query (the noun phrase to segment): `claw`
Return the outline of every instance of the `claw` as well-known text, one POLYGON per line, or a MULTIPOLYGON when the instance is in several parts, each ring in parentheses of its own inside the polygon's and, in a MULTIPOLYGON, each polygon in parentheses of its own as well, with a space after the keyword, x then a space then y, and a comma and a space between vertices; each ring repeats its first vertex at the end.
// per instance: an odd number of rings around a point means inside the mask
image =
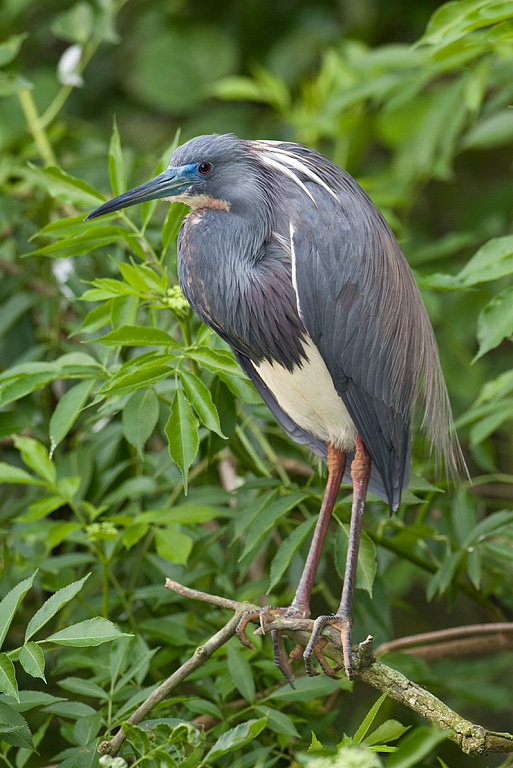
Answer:
POLYGON ((271 630, 271 636, 273 644, 274 656, 274 662, 275 664, 281 672, 287 682, 295 690, 294 677, 286 656, 283 642, 282 633, 280 630, 271 630))
POLYGON ((314 649, 314 653, 317 660, 323 672, 329 677, 333 679, 338 679, 334 669, 330 666, 327 660, 322 652, 322 648, 326 645, 327 641, 325 638, 321 638, 321 640, 315 645, 314 649))
POLYGON ((320 615, 314 622, 313 630, 308 643, 305 649, 303 657, 305 662, 305 665, 308 676, 315 676, 316 674, 312 662, 312 657, 316 654, 315 650, 321 639, 321 635, 323 628, 337 619, 334 615, 320 615))
POLYGON ((254 647, 249 640, 246 634, 246 627, 251 621, 255 621, 260 619, 261 611, 245 611, 242 615, 240 620, 236 628, 236 633, 241 643, 250 650, 254 650, 254 647))
POLYGON ((289 656, 289 660, 294 661, 299 661, 304 658, 303 657, 304 652, 305 648, 301 644, 297 644, 294 649, 290 652, 289 656))
POLYGON ((351 632, 352 622, 351 618, 334 615, 324 615, 319 617, 315 620, 313 630, 308 644, 304 653, 305 666, 308 676, 316 675, 312 663, 312 656, 316 657, 325 673, 333 677, 335 674, 320 651, 319 645, 321 641, 321 635, 324 627, 330 625, 340 630, 346 676, 349 680, 353 679, 352 653, 351 650, 351 632))
POLYGON ((254 650, 254 648, 250 642, 246 634, 247 625, 251 622, 259 623, 259 628, 256 633, 266 635, 266 628, 268 624, 272 623, 274 615, 284 615, 287 609, 281 608, 274 608, 270 606, 265 606, 264 608, 254 611, 248 611, 244 612, 237 626, 236 631, 240 641, 243 645, 249 649, 254 650))
MULTIPOLYGON (((337 679, 335 671, 329 664, 322 651, 327 641, 320 636, 325 626, 332 625, 341 631, 342 641, 344 652, 344 664, 348 678, 352 680, 352 669, 350 647, 350 621, 335 615, 325 615, 319 617, 315 620, 312 633, 306 648, 298 644, 292 651, 287 659, 284 646, 282 630, 270 629, 274 653, 274 662, 287 682, 294 688, 294 678, 289 661, 297 661, 303 658, 308 676, 312 677, 317 675, 312 662, 315 657, 325 675, 337 679)), ((256 633, 265 635, 266 631, 272 623, 275 616, 286 616, 291 609, 265 607, 257 611, 248 611, 243 614, 236 629, 239 639, 244 646, 250 649, 254 649, 246 634, 247 625, 252 621, 259 624, 256 633)))

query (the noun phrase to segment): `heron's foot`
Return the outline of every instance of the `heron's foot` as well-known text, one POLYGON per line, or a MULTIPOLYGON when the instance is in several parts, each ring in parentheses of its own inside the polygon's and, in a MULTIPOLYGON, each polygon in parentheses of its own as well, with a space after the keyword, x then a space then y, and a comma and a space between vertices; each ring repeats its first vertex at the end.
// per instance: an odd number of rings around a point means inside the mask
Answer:
POLYGON ((249 649, 254 649, 246 634, 247 625, 252 621, 261 625, 255 632, 265 635, 266 630, 270 629, 273 646, 275 664, 281 672, 287 682, 294 688, 294 675, 290 666, 290 661, 302 658, 304 647, 298 644, 288 659, 283 640, 283 634, 281 630, 269 628, 275 617, 280 616, 288 618, 306 618, 305 612, 291 608, 278 608, 267 606, 257 611, 249 611, 244 613, 236 629, 240 642, 249 649))
POLYGON ((244 646, 250 649, 255 650, 246 634, 247 627, 250 622, 254 622, 260 625, 256 632, 265 635, 266 631, 270 631, 273 647, 275 664, 281 672, 288 683, 294 688, 294 676, 289 662, 304 660, 306 671, 309 676, 316 676, 312 661, 315 656, 323 672, 330 677, 336 678, 335 670, 330 666, 322 651, 328 640, 321 637, 322 629, 328 624, 333 624, 340 619, 334 615, 322 616, 317 619, 314 625, 314 631, 307 646, 297 644, 288 657, 284 646, 282 630, 272 629, 272 624, 276 616, 282 616, 288 618, 306 618, 305 613, 293 608, 276 608, 268 606, 256 611, 248 611, 243 614, 236 629, 239 639, 244 646))
POLYGON ((244 612, 237 626, 236 631, 240 641, 244 646, 254 651, 254 649, 246 634, 246 628, 250 622, 260 623, 260 633, 266 635, 266 629, 268 624, 272 623, 275 616, 286 616, 288 609, 284 608, 277 608, 269 606, 263 608, 255 611, 248 611, 244 612))
POLYGON ((321 637, 323 629, 327 626, 332 626, 340 631, 344 662, 344 667, 348 680, 353 680, 353 671, 351 645, 351 640, 352 618, 343 616, 331 615, 321 615, 315 620, 313 630, 309 641, 303 655, 306 669, 308 675, 313 677, 316 673, 312 663, 313 656, 315 656, 319 662, 324 673, 332 677, 335 677, 334 671, 329 666, 321 652, 326 640, 321 637))

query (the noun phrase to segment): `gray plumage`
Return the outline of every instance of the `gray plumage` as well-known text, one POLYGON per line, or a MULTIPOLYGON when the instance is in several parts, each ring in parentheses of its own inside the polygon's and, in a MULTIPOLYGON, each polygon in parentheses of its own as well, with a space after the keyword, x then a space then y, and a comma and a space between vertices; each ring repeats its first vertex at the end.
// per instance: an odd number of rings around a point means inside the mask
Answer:
MULTIPOLYGON (((309 364, 306 349, 310 340, 321 355, 334 386, 371 457, 371 488, 394 509, 400 504, 401 491, 408 483, 411 447, 410 432, 418 411, 433 448, 442 455, 451 474, 462 464, 432 328, 410 269, 385 219, 351 176, 315 150, 293 143, 246 141, 230 135, 213 135, 194 138, 173 152, 168 172, 98 208, 88 219, 154 197, 188 202, 194 210, 182 222, 178 245, 178 272, 181 289, 200 318, 228 342, 241 365, 282 427, 293 439, 326 457, 326 440, 297 421, 279 404, 283 393, 273 390, 263 378, 269 363, 292 373, 309 364)), ((350 459, 354 450, 346 435, 344 446, 350 459)))

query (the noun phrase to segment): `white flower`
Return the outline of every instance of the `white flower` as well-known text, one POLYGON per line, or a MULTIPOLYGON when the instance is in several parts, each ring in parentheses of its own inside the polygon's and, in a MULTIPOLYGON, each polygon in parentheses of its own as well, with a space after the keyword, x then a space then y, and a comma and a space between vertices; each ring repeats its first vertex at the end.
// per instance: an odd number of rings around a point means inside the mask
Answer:
POLYGON ((82 87, 84 82, 79 70, 79 66, 82 54, 82 46, 75 44, 67 48, 62 55, 58 63, 57 72, 58 78, 61 84, 76 87, 82 87))

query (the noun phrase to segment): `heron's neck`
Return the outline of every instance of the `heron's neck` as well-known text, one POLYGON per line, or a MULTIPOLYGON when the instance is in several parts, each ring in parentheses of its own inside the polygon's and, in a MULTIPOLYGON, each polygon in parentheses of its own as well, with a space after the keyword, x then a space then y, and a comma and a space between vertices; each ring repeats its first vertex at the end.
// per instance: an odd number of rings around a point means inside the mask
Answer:
POLYGON ((290 369, 302 360, 304 328, 297 312, 296 298, 291 278, 290 255, 280 239, 276 239, 268 230, 266 221, 256 216, 252 217, 255 226, 247 227, 247 217, 238 216, 235 211, 199 210, 193 212, 184 220, 180 234, 178 252, 178 275, 183 292, 193 308, 203 321, 229 342, 235 349, 256 362, 264 359, 278 361, 290 369))

